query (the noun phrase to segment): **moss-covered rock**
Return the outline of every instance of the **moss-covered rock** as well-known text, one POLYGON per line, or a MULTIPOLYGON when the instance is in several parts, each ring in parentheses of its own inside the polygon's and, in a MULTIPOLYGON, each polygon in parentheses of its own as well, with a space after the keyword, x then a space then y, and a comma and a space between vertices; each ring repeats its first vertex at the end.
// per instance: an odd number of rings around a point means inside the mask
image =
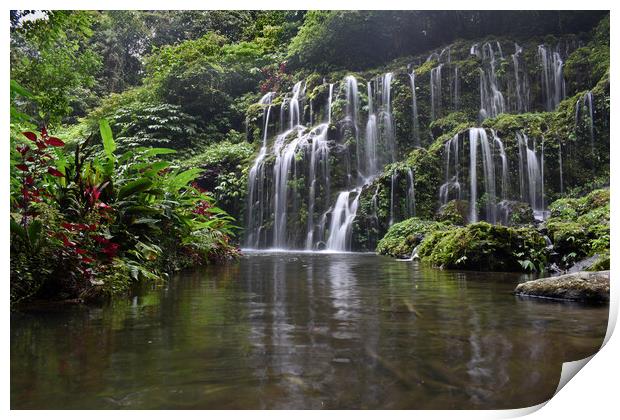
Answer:
POLYGON ((459 200, 452 200, 447 203, 441 206, 436 214, 435 219, 439 221, 446 222, 456 225, 462 226, 466 224, 469 210, 469 204, 467 201, 459 200))
POLYGON ((502 223, 507 226, 514 226, 529 225, 534 223, 534 214, 531 206, 527 203, 516 201, 504 200, 499 203, 499 216, 502 223))
POLYGON ((596 272, 584 272, 572 273, 560 276, 540 279, 525 282, 518 285, 515 290, 515 294, 522 296, 536 297, 567 300, 571 300, 595 302, 609 302, 610 275, 609 271, 598 271, 596 272))
POLYGON ((433 231, 447 229, 449 225, 438 222, 419 219, 414 217, 395 224, 390 227, 387 233, 379 243, 376 250, 379 254, 386 255, 398 258, 402 258, 409 257, 415 247, 421 242, 425 235, 433 231))
POLYGON ((528 271, 543 270, 547 261, 547 252, 545 238, 535 228, 513 228, 497 225, 492 225, 485 222, 480 222, 460 228, 434 231, 423 240, 418 249, 418 253, 422 261, 428 262, 434 266, 443 268, 466 269, 485 271, 528 271))

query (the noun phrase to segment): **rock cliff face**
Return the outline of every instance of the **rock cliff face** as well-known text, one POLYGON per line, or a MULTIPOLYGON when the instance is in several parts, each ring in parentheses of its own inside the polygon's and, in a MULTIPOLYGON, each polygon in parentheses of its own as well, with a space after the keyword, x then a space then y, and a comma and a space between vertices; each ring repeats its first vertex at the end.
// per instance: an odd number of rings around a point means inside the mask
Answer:
POLYGON ((550 203, 579 188, 587 191, 609 182, 609 56, 608 19, 604 19, 593 33, 523 39, 485 39, 457 42, 419 56, 399 58, 377 69, 353 73, 342 72, 320 75, 299 70, 297 83, 287 92, 270 92, 247 111, 248 139, 261 146, 248 172, 248 189, 244 216, 244 246, 263 248, 358 250, 373 251, 391 225, 414 216, 424 220, 440 220, 460 224, 480 221, 511 226, 525 225, 547 218, 550 203))
POLYGON ((544 298, 596 302, 609 302, 610 271, 600 271, 598 272, 584 272, 572 273, 560 276, 529 281, 518 285, 515 290, 515 295, 544 298))

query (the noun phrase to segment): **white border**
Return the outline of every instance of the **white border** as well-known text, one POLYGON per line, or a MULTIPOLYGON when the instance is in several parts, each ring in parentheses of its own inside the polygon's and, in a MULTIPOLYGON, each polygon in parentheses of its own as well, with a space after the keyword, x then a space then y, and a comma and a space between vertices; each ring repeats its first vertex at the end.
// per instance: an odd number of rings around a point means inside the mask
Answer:
MULTIPOLYGON (((74 1, 39 1, 14 1, 6 5, 4 41, 2 45, 4 55, 7 59, 2 69, 5 83, 1 84, 5 105, 1 119, 5 135, 3 151, 0 155, 1 163, 0 195, 3 199, 1 206, 5 215, 0 225, 2 242, 4 275, 5 282, 3 288, 5 310, 1 319, 6 342, 2 349, 4 379, 1 383, 1 396, 4 409, 10 410, 10 357, 8 268, 9 254, 8 202, 9 191, 8 162, 8 141, 7 136, 9 124, 8 106, 9 96, 9 46, 8 13, 10 9, 246 9, 333 9, 432 10, 445 9, 468 10, 499 9, 570 10, 612 10, 612 24, 615 20, 614 1, 542 1, 523 0, 518 2, 482 1, 461 2, 457 1, 434 1, 430 2, 400 1, 385 1, 381 2, 364 0, 352 1, 333 0, 297 1, 243 1, 229 0, 225 2, 177 0, 173 2, 135 0, 131 2, 115 0, 109 0, 105 2, 88 0, 74 1)), ((516 417, 533 412, 531 418, 542 419, 559 417, 563 419, 610 418, 617 412, 618 404, 617 388, 619 369, 620 345, 617 337, 611 336, 617 318, 619 291, 615 288, 614 275, 612 274, 612 299, 610 307, 610 323, 604 348, 554 397, 546 404, 528 409, 501 411, 385 411, 325 412, 320 414, 332 418, 351 415, 364 419, 382 415, 409 420, 413 417, 426 419, 455 418, 475 419, 516 417)), ((250 417, 254 420, 295 417, 301 419, 314 418, 318 413, 310 411, 300 411, 293 413, 286 411, 198 411, 170 413, 166 411, 124 411, 114 415, 134 419, 137 415, 163 419, 171 415, 196 418, 207 416, 217 418, 250 417)), ((81 418, 85 416, 96 419, 105 419, 111 414, 104 411, 51 411, 41 412, 13 411, 9 414, 15 418, 27 418, 44 415, 53 419, 81 418)), ((616 31, 611 26, 612 48, 612 97, 617 98, 618 89, 616 73, 618 66, 617 42, 616 31)), ((612 273, 620 267, 617 255, 619 236, 615 233, 619 215, 612 211, 612 273)), ((618 156, 618 125, 611 123, 611 167, 618 156)), ((614 192, 618 190, 618 170, 612 170, 611 178, 612 190, 612 209, 620 209, 619 200, 614 192)))

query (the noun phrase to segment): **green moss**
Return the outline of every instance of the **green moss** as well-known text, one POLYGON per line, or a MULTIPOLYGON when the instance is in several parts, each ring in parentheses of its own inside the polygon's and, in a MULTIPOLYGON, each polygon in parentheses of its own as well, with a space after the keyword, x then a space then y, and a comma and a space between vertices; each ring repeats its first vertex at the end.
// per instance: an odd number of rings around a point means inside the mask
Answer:
POLYGON ((420 246, 418 252, 422 260, 435 266, 443 268, 466 269, 485 271, 528 271, 543 270, 547 261, 546 242, 536 229, 530 228, 512 228, 480 222, 460 228, 443 231, 437 231, 426 237, 420 246))
POLYGON ((387 233, 379 243, 376 251, 380 254, 400 258, 409 257, 414 249, 421 241, 425 235, 431 232, 448 228, 447 224, 431 221, 419 219, 414 217, 395 224, 390 227, 387 233))
POLYGON ((608 254, 610 245, 610 226, 609 222, 610 212, 610 201, 609 189, 600 189, 580 198, 566 198, 557 200, 550 205, 551 217, 546 221, 545 226, 553 243, 554 251, 558 253, 561 259, 557 262, 565 267, 579 260, 597 254, 608 254))
POLYGON ((430 128, 432 133, 435 138, 439 137, 444 134, 453 132, 455 129, 464 124, 471 126, 475 126, 475 123, 469 119, 467 115, 463 112, 452 112, 444 117, 437 119, 430 124, 430 128))
POLYGON ((435 218, 439 221, 446 222, 456 225, 465 225, 467 219, 467 215, 469 211, 469 203, 465 201, 461 200, 451 200, 440 208, 437 213, 435 218))

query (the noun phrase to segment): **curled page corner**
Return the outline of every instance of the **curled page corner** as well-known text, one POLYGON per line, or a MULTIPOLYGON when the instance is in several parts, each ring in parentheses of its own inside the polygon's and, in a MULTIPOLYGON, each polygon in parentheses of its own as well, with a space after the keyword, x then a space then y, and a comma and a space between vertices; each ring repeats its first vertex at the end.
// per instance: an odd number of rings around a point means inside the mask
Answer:
POLYGON ((579 360, 568 362, 563 363, 562 368, 560 379, 558 385, 554 393, 554 397, 579 371, 595 356, 596 353, 590 356, 579 360))

